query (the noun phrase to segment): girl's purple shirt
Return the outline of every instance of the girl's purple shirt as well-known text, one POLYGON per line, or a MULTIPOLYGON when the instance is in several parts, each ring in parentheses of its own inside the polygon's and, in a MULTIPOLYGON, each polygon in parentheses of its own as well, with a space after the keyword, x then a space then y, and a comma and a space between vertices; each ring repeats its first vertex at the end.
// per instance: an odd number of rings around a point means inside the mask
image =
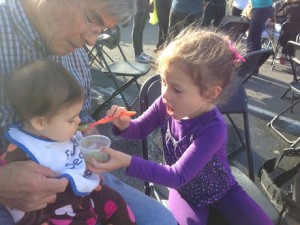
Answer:
MULTIPOLYGON (((222 115, 216 107, 214 109, 202 115, 191 119, 181 120, 176 120, 170 117, 169 122, 172 135, 176 140, 180 140, 192 129, 194 129, 194 141, 186 150, 176 163, 172 165, 159 164, 156 162, 146 160, 133 155, 131 163, 127 169, 126 174, 134 177, 158 184, 177 189, 188 183, 192 179, 196 176, 211 159, 215 155, 218 159, 225 166, 228 173, 228 180, 234 181, 226 156, 227 134, 227 126, 222 115), (213 118, 211 122, 199 126, 205 119, 206 121, 208 117, 213 118)), ((113 129, 113 133, 132 140, 141 140, 145 138, 153 131, 157 128, 161 128, 167 115, 166 108, 162 101, 161 97, 150 106, 148 110, 136 119, 130 121, 130 126, 121 133, 115 126, 113 129)))

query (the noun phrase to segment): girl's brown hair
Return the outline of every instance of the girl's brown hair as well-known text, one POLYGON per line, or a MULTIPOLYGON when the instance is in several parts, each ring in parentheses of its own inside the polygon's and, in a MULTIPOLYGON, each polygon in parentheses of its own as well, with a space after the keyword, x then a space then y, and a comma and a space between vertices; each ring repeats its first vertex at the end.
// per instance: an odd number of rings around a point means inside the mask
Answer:
POLYGON ((49 119, 58 113, 62 109, 75 103, 83 101, 84 97, 84 93, 80 85, 74 77, 61 65, 55 62, 49 61, 36 61, 34 62, 23 66, 18 69, 8 77, 6 88, 6 94, 11 105, 22 121, 29 121, 32 117, 43 116, 49 119))
POLYGON ((219 31, 202 28, 189 27, 180 33, 163 51, 159 57, 157 63, 159 72, 167 71, 170 65, 176 63, 182 65, 183 69, 192 79, 199 88, 201 95, 205 96, 208 88, 210 87, 219 85, 224 89, 227 85, 235 68, 234 60, 237 58, 229 46, 229 39, 226 35, 219 31))

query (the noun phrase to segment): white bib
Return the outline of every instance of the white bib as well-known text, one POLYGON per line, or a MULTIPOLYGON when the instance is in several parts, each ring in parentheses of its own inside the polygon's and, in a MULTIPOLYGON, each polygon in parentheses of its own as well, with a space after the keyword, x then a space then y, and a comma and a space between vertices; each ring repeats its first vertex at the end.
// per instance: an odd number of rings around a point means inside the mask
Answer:
POLYGON ((99 175, 91 173, 92 172, 86 169, 86 164, 80 151, 78 143, 82 136, 81 132, 77 132, 70 140, 63 142, 57 142, 40 138, 23 131, 20 128, 20 124, 13 124, 5 134, 6 138, 12 143, 19 147, 30 159, 39 164, 47 167, 56 172, 60 173, 62 177, 66 177, 69 181, 74 194, 78 196, 87 195, 96 188, 99 183, 99 175))

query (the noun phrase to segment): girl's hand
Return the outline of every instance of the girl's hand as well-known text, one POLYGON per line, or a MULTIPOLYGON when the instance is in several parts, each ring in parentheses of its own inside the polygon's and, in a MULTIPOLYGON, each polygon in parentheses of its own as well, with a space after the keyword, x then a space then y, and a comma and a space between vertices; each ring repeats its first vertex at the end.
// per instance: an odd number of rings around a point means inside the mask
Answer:
POLYGON ((113 149, 108 147, 104 147, 100 150, 103 152, 107 153, 110 157, 109 161, 102 163, 97 162, 94 158, 91 159, 91 163, 88 163, 87 165, 88 169, 92 171, 93 173, 97 173, 110 172, 117 169, 121 168, 125 168, 129 166, 131 162, 132 157, 131 156, 127 154, 113 149))
POLYGON ((109 111, 108 109, 106 116, 114 116, 117 118, 112 121, 112 122, 121 132, 129 127, 131 118, 128 116, 119 116, 121 112, 127 111, 125 107, 121 107, 116 105, 113 105, 109 111))

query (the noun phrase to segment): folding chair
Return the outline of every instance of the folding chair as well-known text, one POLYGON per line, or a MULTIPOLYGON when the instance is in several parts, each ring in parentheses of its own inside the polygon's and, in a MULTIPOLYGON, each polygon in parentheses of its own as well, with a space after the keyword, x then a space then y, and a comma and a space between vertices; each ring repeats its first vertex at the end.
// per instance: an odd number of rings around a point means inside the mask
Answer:
POLYGON ((248 29, 250 24, 248 21, 244 20, 240 17, 234 16, 224 16, 220 23, 220 29, 229 35, 230 39, 234 42, 239 42, 242 37, 248 29))
POLYGON ((262 45, 262 49, 267 49, 271 48, 273 49, 273 53, 271 54, 274 54, 276 46, 275 47, 275 42, 277 43, 279 37, 282 24, 272 22, 268 20, 266 23, 266 27, 264 31, 262 32, 261 39, 262 45))
POLYGON ((140 63, 133 60, 127 60, 127 59, 120 45, 120 30, 118 26, 113 29, 109 30, 104 39, 99 37, 94 48, 96 55, 93 52, 93 50, 89 52, 91 55, 90 59, 92 64, 95 61, 99 63, 102 68, 102 72, 107 75, 111 78, 115 86, 116 90, 112 93, 110 97, 105 100, 102 104, 98 106, 92 114, 93 117, 96 117, 99 112, 103 109, 103 107, 115 97, 120 94, 124 103, 129 110, 137 99, 130 103, 127 100, 123 92, 128 88, 134 83, 135 83, 139 91, 140 87, 137 81, 140 77, 146 74, 150 71, 150 65, 148 64, 140 63), (108 49, 113 49, 117 48, 122 57, 123 60, 115 61, 112 58, 104 49, 105 46, 108 49), (125 81, 120 84, 118 77, 123 77, 125 81))
MULTIPOLYGON (((254 181, 254 176, 253 163, 251 149, 250 136, 248 118, 247 98, 245 90, 241 83, 238 83, 238 87, 236 89, 235 93, 229 93, 230 97, 224 103, 216 105, 222 114, 226 115, 233 127, 236 132, 239 139, 241 143, 240 147, 228 155, 229 158, 238 151, 245 149, 247 150, 247 156, 249 173, 249 177, 254 181), (241 114, 243 117, 244 135, 242 135, 233 120, 230 116, 230 114, 241 114)), ((141 113, 145 111, 154 101, 154 100, 160 96, 161 92, 160 75, 155 75, 150 78, 143 84, 139 94, 140 98, 140 107, 141 113)), ((147 143, 145 139, 143 143, 147 143)))
POLYGON ((273 50, 271 49, 261 49, 263 50, 259 50, 246 53, 243 57, 244 57, 246 61, 241 63, 236 72, 237 75, 241 78, 242 78, 242 84, 245 84, 250 77, 257 72, 259 68, 263 65, 273 52, 273 50))
POLYGON ((288 41, 287 46, 288 57, 291 63, 293 74, 293 80, 294 81, 290 82, 290 86, 288 90, 286 91, 282 97, 286 95, 288 91, 292 91, 291 104, 290 106, 285 109, 272 119, 268 124, 268 126, 272 128, 275 132, 293 147, 294 146, 300 141, 300 137, 294 140, 291 140, 286 137, 279 129, 274 126, 275 121, 279 119, 279 117, 289 110, 291 109, 300 102, 300 98, 294 102, 295 97, 294 95, 295 93, 299 95, 300 93, 300 82, 298 77, 297 70, 300 66, 300 43, 299 43, 292 41, 288 41))
MULTIPOLYGON (((91 49, 84 45, 84 48, 88 55, 89 59, 90 66, 92 66, 95 61, 100 64, 101 67, 105 67, 104 66, 101 60, 97 58, 97 54, 94 54, 94 52, 97 44, 98 45, 104 45, 104 42, 108 39, 114 39, 116 44, 117 43, 118 43, 120 39, 120 35, 116 36, 118 34, 116 33, 113 35, 115 36, 107 34, 108 30, 104 30, 98 37, 96 43, 91 49)), ((110 49, 112 49, 116 47, 116 45, 112 46, 109 46, 110 49)), ((108 54, 107 56, 109 57, 108 54)))
POLYGON ((275 67, 275 65, 276 57, 281 46, 282 47, 286 47, 286 44, 289 40, 294 41, 295 41, 296 37, 300 32, 300 24, 298 23, 290 22, 286 22, 282 24, 282 25, 279 37, 276 45, 274 54, 273 56, 271 70, 273 71, 275 67))
MULTIPOLYGON (((245 131, 245 137, 247 144, 247 150, 248 166, 249 174, 250 178, 248 177, 238 169, 235 167, 231 167, 233 175, 234 175, 237 181, 252 198, 261 206, 274 222, 278 221, 279 216, 276 210, 267 198, 255 184, 253 181, 254 179, 252 157, 251 147, 250 143, 248 119, 247 108, 247 99, 245 91, 241 83, 240 82, 236 93, 231 97, 229 101, 222 105, 218 106, 219 110, 224 114, 239 113, 241 109, 245 112, 243 117, 245 126, 244 133, 245 131)), ((146 80, 141 87, 139 96, 141 113, 145 111, 161 94, 161 84, 159 75, 154 75, 146 80)), ((153 197, 159 201, 163 204, 167 206, 168 192, 168 188, 160 185, 145 182, 145 193, 148 195, 153 197)), ((216 225, 218 224, 227 225, 224 218, 216 212, 212 211, 209 216, 208 221, 208 225, 216 225)), ((143 140, 143 158, 148 159, 149 153, 147 139, 143 140)))
MULTIPOLYGON (((298 34, 296 38, 296 42, 292 41, 288 41, 287 46, 287 53, 289 61, 290 61, 293 73, 293 82, 295 82, 298 80, 299 70, 300 70, 299 66, 296 65, 299 64, 299 49, 298 44, 300 44, 300 34, 298 34)), ((289 87, 284 93, 281 97, 281 99, 285 98, 288 92, 291 91, 291 87, 289 87)), ((293 104, 295 97, 295 93, 293 90, 291 98, 291 103, 293 104)), ((291 112, 293 112, 293 106, 291 109, 291 112)))

